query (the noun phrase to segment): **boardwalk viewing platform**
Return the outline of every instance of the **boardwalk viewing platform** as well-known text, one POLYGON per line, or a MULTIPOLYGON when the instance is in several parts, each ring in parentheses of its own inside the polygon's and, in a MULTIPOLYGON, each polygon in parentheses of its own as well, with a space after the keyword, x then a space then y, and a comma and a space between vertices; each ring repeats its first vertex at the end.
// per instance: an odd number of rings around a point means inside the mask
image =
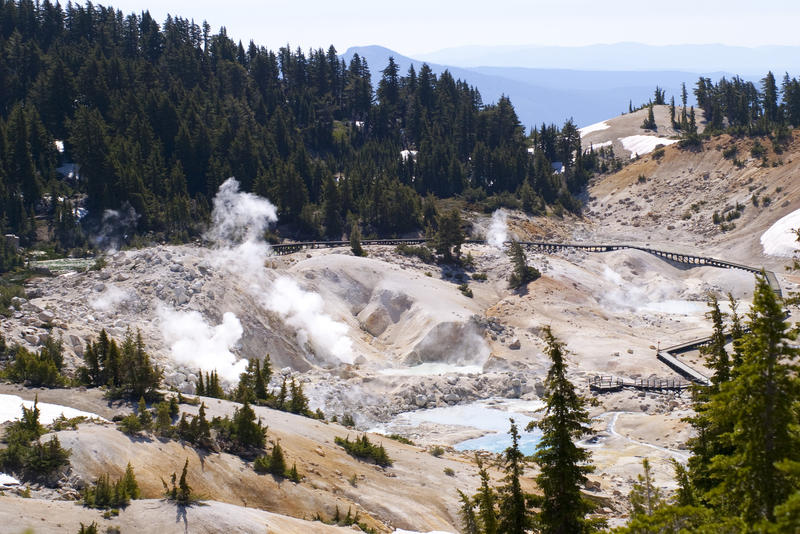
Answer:
POLYGON ((629 388, 648 391, 681 391, 690 387, 692 383, 679 379, 667 379, 655 378, 631 380, 626 380, 621 378, 609 376, 595 376, 590 383, 590 390, 598 392, 608 392, 619 391, 625 388, 629 388))

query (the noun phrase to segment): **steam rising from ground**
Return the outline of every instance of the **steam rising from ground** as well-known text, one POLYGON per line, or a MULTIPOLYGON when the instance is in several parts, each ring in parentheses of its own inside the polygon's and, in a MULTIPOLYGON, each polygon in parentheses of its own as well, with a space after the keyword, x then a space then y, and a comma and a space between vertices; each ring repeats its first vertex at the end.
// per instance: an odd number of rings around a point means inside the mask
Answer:
POLYGON ((236 382, 247 365, 246 359, 237 360, 237 356, 232 351, 242 336, 243 328, 237 316, 230 312, 224 313, 222 323, 216 326, 211 326, 198 311, 182 312, 162 307, 158 312, 163 336, 171 350, 172 356, 179 364, 208 371, 216 369, 220 377, 229 382, 236 382))
POLYGON ((107 312, 116 309, 134 297, 130 292, 122 289, 114 285, 108 285, 100 296, 90 301, 90 304, 92 308, 98 311, 107 312))
POLYGON ((507 225, 507 213, 502 209, 498 209, 493 213, 487 236, 487 243, 491 246, 498 248, 502 248, 503 244, 508 238, 507 225))
MULTIPOLYGON (((311 349, 322 358, 334 358, 345 363, 353 363, 352 343, 347 334, 348 326, 325 314, 323 300, 318 294, 304 290, 291 278, 284 276, 273 281, 264 264, 271 251, 263 238, 264 231, 277 220, 276 208, 269 201, 254 194, 239 191, 239 183, 232 177, 221 185, 215 198, 212 216, 212 226, 204 236, 214 244, 208 260, 216 266, 234 274, 264 308, 276 313, 285 320, 286 324, 295 329, 300 345, 311 349)), ((171 348, 173 358, 179 363, 207 370, 217 369, 221 378, 234 383, 246 365, 246 359, 238 360, 232 350, 238 343, 243 333, 241 322, 232 312, 226 312, 220 325, 212 326, 197 311, 183 312, 163 308, 159 313, 162 323, 162 334, 171 348)))
POLYGON ((333 319, 323 311, 323 301, 320 295, 301 289, 293 279, 286 277, 280 277, 274 283, 271 292, 267 295, 266 306, 283 317, 288 325, 292 326, 297 332, 298 341, 303 345, 310 344, 316 353, 321 354, 329 353, 345 363, 353 363, 352 341, 347 335, 348 328, 344 323, 338 322, 333 319))
POLYGON ((131 205, 126 202, 120 210, 112 210, 108 209, 104 211, 100 224, 90 239, 95 246, 106 251, 107 253, 112 254, 118 251, 129 235, 135 229, 140 217, 131 205))
POLYGON ((239 183, 233 178, 229 178, 220 187, 213 201, 212 226, 204 236, 214 244, 215 252, 211 257, 218 266, 224 266, 243 275, 262 275, 265 258, 269 255, 269 248, 262 236, 271 224, 277 222, 277 212, 275 206, 265 199, 253 194, 239 191, 239 183))

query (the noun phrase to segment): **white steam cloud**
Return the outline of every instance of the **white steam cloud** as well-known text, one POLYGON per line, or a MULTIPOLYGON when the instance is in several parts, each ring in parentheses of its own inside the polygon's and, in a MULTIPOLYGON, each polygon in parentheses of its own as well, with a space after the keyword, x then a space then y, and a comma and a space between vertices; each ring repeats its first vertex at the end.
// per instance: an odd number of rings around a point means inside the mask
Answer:
POLYGON ((134 231, 140 217, 129 203, 126 202, 120 210, 112 210, 108 209, 103 212, 102 218, 98 226, 92 233, 90 239, 94 245, 103 250, 109 254, 113 254, 117 252, 127 239, 129 234, 134 231))
POLYGON ((222 323, 216 326, 210 325, 198 311, 181 312, 162 307, 158 311, 162 334, 166 342, 170 347, 173 359, 178 363, 190 368, 198 368, 205 371, 216 370, 220 377, 227 382, 235 383, 246 367, 247 360, 238 358, 232 351, 243 335, 243 328, 237 316, 230 312, 224 313, 222 323))
POLYGON ((263 273, 264 262, 269 253, 268 245, 262 236, 270 224, 277 222, 277 209, 268 200, 253 194, 239 191, 239 183, 233 178, 229 178, 220 187, 213 201, 212 226, 204 236, 213 243, 216 249, 211 259, 219 266, 226 266, 229 270, 245 275, 257 276, 263 273))
POLYGON ((508 239, 507 216, 506 212, 502 209, 498 209, 493 213, 487 236, 487 244, 496 248, 502 248, 504 242, 508 239))
POLYGON ((100 295, 90 301, 90 306, 97 311, 106 312, 119 308, 122 305, 133 298, 135 297, 131 292, 124 290, 114 285, 108 285, 100 295))
MULTIPOLYGON (((221 185, 215 198, 212 216, 213 225, 204 236, 214 244, 208 260, 217 267, 225 269, 249 284, 249 291, 264 308, 277 314, 296 332, 300 346, 311 348, 317 356, 327 359, 333 358, 344 363, 354 362, 352 345, 346 324, 335 320, 324 312, 324 302, 318 294, 304 290, 291 277, 283 276, 273 281, 264 264, 271 252, 263 237, 264 231, 277 220, 276 208, 266 199, 239 190, 239 183, 232 177, 221 185)), ((236 381, 246 365, 246 360, 237 360, 232 350, 240 340, 243 330, 239 319, 231 312, 224 313, 222 325, 210 326, 198 312, 181 312, 166 309, 161 311, 162 331, 176 361, 188 366, 193 365, 205 370, 217 369, 221 377, 231 382, 236 381)))
POLYGON ((288 325, 292 326, 297 332, 298 341, 303 345, 309 343, 317 354, 329 353, 344 363, 353 364, 352 340, 347 336, 348 327, 343 323, 336 321, 323 311, 323 301, 320 295, 301 289, 293 279, 286 277, 280 277, 274 283, 271 292, 267 295, 266 304, 269 309, 281 315, 288 325))

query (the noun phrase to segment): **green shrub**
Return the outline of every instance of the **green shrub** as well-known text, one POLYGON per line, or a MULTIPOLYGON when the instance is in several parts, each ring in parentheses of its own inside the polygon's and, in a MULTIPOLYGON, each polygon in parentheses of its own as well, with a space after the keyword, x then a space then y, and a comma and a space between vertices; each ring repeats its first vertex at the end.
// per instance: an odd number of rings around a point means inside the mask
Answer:
POLYGON ((437 458, 442 456, 443 455, 445 451, 442 447, 437 445, 430 449, 430 454, 437 458))
POLYGON ((187 481, 188 459, 186 459, 179 481, 176 483, 177 478, 176 473, 172 473, 171 478, 171 488, 162 478, 162 484, 164 488, 164 494, 167 499, 175 502, 180 505, 189 505, 199 500, 197 496, 192 493, 192 490, 187 481))
POLYGON ((766 148, 757 140, 756 140, 750 151, 751 156, 758 159, 764 157, 766 154, 766 148))
POLYGON ((25 297, 25 292, 23 286, 16 284, 10 284, 0 280, 0 315, 7 317, 11 317, 11 312, 9 308, 12 299, 16 297, 23 298, 25 297))
POLYGON ((411 440, 401 435, 397 434, 391 434, 386 436, 386 437, 395 441, 409 445, 415 445, 415 443, 411 440))
POLYGON ((138 499, 140 495, 140 491, 131 464, 128 463, 125 474, 115 482, 111 482, 108 474, 101 475, 94 484, 87 485, 83 493, 83 499, 84 505, 91 508, 108 509, 112 509, 123 508, 128 505, 131 499, 138 499))
POLYGON ((473 298, 473 293, 468 284, 466 283, 465 283, 460 285, 459 284, 458 288, 464 296, 468 297, 469 298, 473 298))
POLYGON ((376 445, 370 442, 366 434, 362 434, 362 436, 353 441, 349 441, 349 436, 345 438, 335 437, 335 443, 345 449, 350 455, 363 460, 372 460, 378 465, 385 467, 392 465, 392 461, 389 457, 383 445, 376 445))
POLYGON ((131 435, 135 435, 142 431, 142 426, 141 419, 135 414, 129 414, 122 419, 118 424, 119 430, 126 434, 131 435))
POLYGON ((22 407, 22 418, 7 425, 4 439, 7 447, 0 452, 0 469, 11 471, 21 472, 25 478, 43 480, 47 483, 53 482, 54 477, 64 468, 69 465, 69 458, 71 451, 62 447, 57 436, 53 436, 49 441, 42 443, 37 439, 46 431, 39 423, 38 396, 32 408, 22 407))
POLYGON ((455 476, 455 472, 452 468, 448 467, 445 467, 443 470, 444 474, 448 476, 453 477, 455 476))
POLYGON ((287 469, 286 460, 279 442, 276 442, 269 455, 263 455, 256 458, 253 464, 255 471, 260 474, 266 474, 268 473, 280 478, 286 478, 294 482, 300 482, 301 478, 294 463, 291 468, 287 469))
POLYGON ((61 340, 48 337, 44 346, 36 353, 31 352, 23 347, 18 346, 12 349, 13 360, 2 373, 2 377, 16 383, 21 383, 36 387, 54 387, 66 385, 67 380, 61 372, 63 365, 63 346, 61 340))
POLYGON ((723 150, 722 154, 724 158, 729 160, 733 159, 737 156, 738 152, 738 148, 735 145, 731 145, 731 146, 723 150))
POLYGON ((473 273, 471 276, 472 279, 478 281, 486 281, 487 279, 487 275, 484 271, 480 273, 473 273))
POLYGON ((402 244, 395 247, 395 252, 402 255, 410 257, 416 257, 424 263, 431 264, 436 260, 433 251, 425 245, 412 245, 402 244))

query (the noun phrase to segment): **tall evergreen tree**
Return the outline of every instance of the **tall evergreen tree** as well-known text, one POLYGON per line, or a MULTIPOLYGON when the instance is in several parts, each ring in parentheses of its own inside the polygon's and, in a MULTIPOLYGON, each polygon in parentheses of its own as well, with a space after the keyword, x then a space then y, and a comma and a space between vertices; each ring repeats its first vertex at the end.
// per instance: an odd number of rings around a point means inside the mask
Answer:
POLYGON ((475 460, 479 470, 479 475, 481 483, 478 493, 475 498, 478 506, 478 516, 483 534, 499 534, 499 529, 496 508, 496 497, 494 489, 489 485, 489 475, 476 452, 475 460))
POLYGON ((702 348, 701 352, 706 356, 709 367, 715 371, 712 379, 715 388, 719 388, 720 384, 729 380, 731 375, 730 362, 729 356, 725 346, 727 342, 724 330, 723 315, 721 311, 717 297, 712 294, 709 299, 709 305, 710 309, 708 315, 712 321, 713 327, 711 339, 708 345, 702 348))
POLYGON ((537 427, 542 430, 542 437, 533 458, 541 470, 536 480, 542 492, 540 511, 537 517, 537 530, 544 534, 572 534, 597 531, 597 523, 586 518, 592 507, 582 495, 580 489, 587 482, 586 474, 593 471, 588 450, 578 447, 575 442, 588 434, 589 417, 585 407, 585 400, 577 394, 575 388, 568 378, 563 346, 555 337, 548 326, 544 331, 548 355, 552 362, 545 383, 544 400, 546 404, 545 414, 540 421, 528 423, 527 431, 537 427))
POLYGON ((504 468, 506 475, 504 479, 505 483, 499 490, 499 531, 505 534, 523 534, 533 526, 532 515, 526 504, 526 498, 522 490, 520 480, 524 471, 525 457, 519 448, 519 434, 515 421, 511 419, 510 433, 513 443, 503 453, 504 468))
POLYGON ((748 315, 750 331, 743 341, 743 361, 736 379, 711 401, 710 413, 712 417, 731 417, 734 421, 732 432, 726 436, 733 450, 729 456, 714 458, 711 469, 722 481, 710 497, 739 516, 751 526, 763 520, 775 522, 775 509, 789 497, 793 490, 792 479, 779 467, 784 464, 800 461, 800 437, 796 431, 798 423, 797 402, 800 393, 797 375, 797 362, 798 350, 792 347, 792 334, 785 320, 781 299, 777 296, 763 274, 757 275, 752 307, 748 315))
POLYGON ((663 502, 660 490, 654 485, 649 460, 645 457, 642 461, 643 474, 638 475, 638 482, 633 485, 629 497, 632 518, 643 515, 652 516, 656 510, 663 502))
POLYGON ((509 278, 509 287, 516 289, 525 286, 529 283, 538 279, 542 275, 536 268, 528 265, 525 253, 520 243, 514 240, 509 247, 508 255, 510 256, 513 267, 513 271, 509 278))
POLYGON ((464 534, 481 534, 481 533, 477 518, 475 514, 475 504, 471 498, 460 490, 458 490, 459 500, 461 503, 461 507, 459 510, 459 514, 461 521, 464 534))

